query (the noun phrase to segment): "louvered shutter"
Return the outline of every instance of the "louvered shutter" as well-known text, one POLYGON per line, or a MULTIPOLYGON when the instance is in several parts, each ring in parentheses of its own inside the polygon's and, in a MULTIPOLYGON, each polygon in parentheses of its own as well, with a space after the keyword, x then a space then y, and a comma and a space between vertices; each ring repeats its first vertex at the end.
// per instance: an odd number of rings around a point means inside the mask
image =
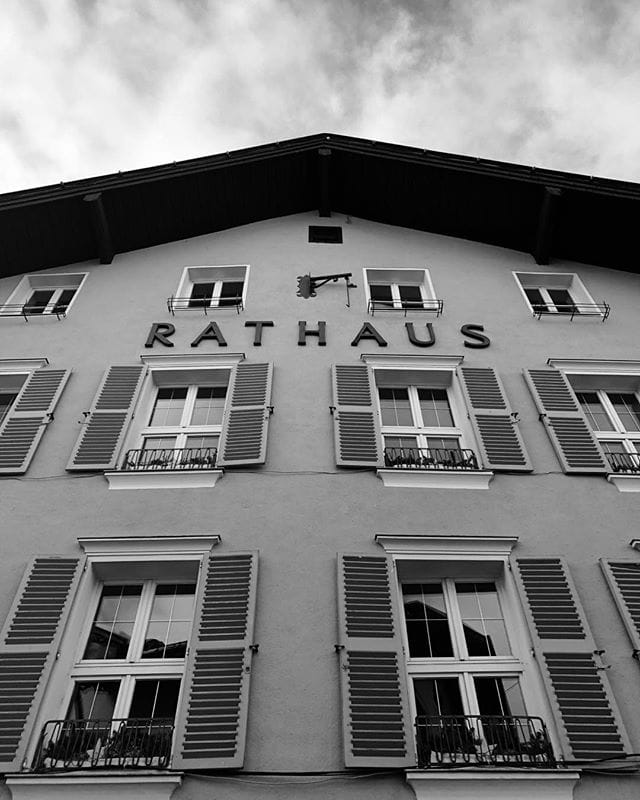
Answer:
POLYGON ((402 646, 395 588, 392 584, 393 565, 391 559, 382 556, 338 554, 338 585, 339 647, 345 762, 346 767, 415 767, 412 721, 409 709, 406 669, 402 646))
POLYGON ((188 654, 183 695, 178 715, 172 768, 185 770, 242 767, 244 758, 252 651, 258 563, 258 553, 234 553, 227 555, 209 555, 207 563, 203 563, 203 578, 200 582, 193 632, 188 654))
POLYGON ((337 466, 376 467, 382 466, 382 452, 380 427, 375 398, 375 387, 371 368, 364 364, 353 363, 333 365, 332 372, 334 440, 337 466))
POLYGON ((42 368, 31 373, 25 382, 13 405, 0 428, 0 474, 20 474, 26 471, 65 386, 70 374, 69 370, 58 370, 42 368))
POLYGON ((18 771, 21 767, 32 725, 52 667, 55 661, 61 635, 81 571, 78 558, 52 557, 36 557, 27 568, 0 637, 0 772, 18 771))
POLYGON ((232 374, 229 394, 230 400, 227 405, 221 438, 218 465, 225 466, 264 464, 266 459, 268 424, 272 381, 272 363, 239 363, 232 374))
POLYGON ((638 658, 640 654, 640 563, 625 561, 612 561, 601 559, 600 564, 632 644, 634 657, 638 658))
POLYGON ((611 471, 600 446, 587 422, 569 382, 561 371, 553 369, 545 370, 525 370, 524 375, 539 413, 565 472, 570 473, 582 473, 605 474, 611 471))
POLYGON ((71 470, 102 470, 113 469, 116 465, 120 449, 147 369, 141 365, 111 366, 105 373, 95 396, 87 419, 83 426, 66 469, 71 470))
POLYGON ((458 371, 470 418, 481 451, 482 461, 485 467, 498 471, 531 471, 532 469, 519 429, 514 419, 502 384, 494 369, 489 367, 460 367, 458 371))
POLYGON ((534 644, 534 651, 553 706, 556 712, 564 757, 577 760, 591 760, 620 756, 631 751, 605 672, 596 660, 595 652, 597 648, 591 634, 575 588, 564 560, 559 558, 525 558, 516 560, 515 576, 526 601, 524 605, 534 644))

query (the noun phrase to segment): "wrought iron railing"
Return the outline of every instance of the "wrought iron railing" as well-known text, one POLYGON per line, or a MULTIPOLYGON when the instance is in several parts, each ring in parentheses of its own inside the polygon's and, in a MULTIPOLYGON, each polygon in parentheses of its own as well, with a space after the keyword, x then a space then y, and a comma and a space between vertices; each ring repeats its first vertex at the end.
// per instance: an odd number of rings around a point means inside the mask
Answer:
POLYGON ((606 454, 613 472, 640 472, 640 454, 636 453, 626 453, 628 452, 618 453, 610 452, 606 454))
POLYGON ((144 470, 149 471, 178 470, 207 470, 216 468, 217 448, 209 447, 207 448, 158 449, 134 449, 128 450, 120 468, 124 471, 144 470))
POLYGON ((18 316, 22 317, 29 322, 29 317, 34 316, 38 317, 43 316, 55 316, 58 320, 66 316, 67 304, 57 307, 50 304, 5 304, 0 306, 0 316, 18 316))
POLYGON ((440 316, 443 311, 443 300, 439 299, 429 299, 412 301, 404 300, 378 300, 370 299, 368 303, 368 310, 373 316, 376 312, 391 311, 403 311, 405 316, 410 312, 430 312, 440 316))
POLYGON ((419 768, 426 768, 434 766, 462 764, 475 764, 548 767, 555 765, 554 755, 544 722, 539 717, 517 716, 461 716, 418 716, 415 720, 419 768))
POLYGON ((167 768, 170 761, 174 723, 172 719, 131 719, 52 720, 45 724, 40 736, 32 767, 35 772, 58 770, 98 768, 167 768))
POLYGON ((475 453, 470 449, 421 448, 413 447, 384 447, 384 461, 386 467, 422 470, 476 470, 480 468, 475 453))
POLYGON ((611 308, 606 302, 589 304, 587 303, 568 303, 564 304, 556 303, 535 303, 532 305, 533 315, 539 319, 543 316, 552 316, 555 314, 568 315, 572 321, 576 315, 581 316, 597 316, 601 317, 603 322, 608 318, 611 308))
POLYGON ((209 310, 217 310, 221 308, 235 308, 238 314, 243 308, 242 297, 223 297, 214 299, 210 298, 172 297, 167 298, 167 307, 169 312, 174 315, 176 310, 202 310, 206 315, 209 310))

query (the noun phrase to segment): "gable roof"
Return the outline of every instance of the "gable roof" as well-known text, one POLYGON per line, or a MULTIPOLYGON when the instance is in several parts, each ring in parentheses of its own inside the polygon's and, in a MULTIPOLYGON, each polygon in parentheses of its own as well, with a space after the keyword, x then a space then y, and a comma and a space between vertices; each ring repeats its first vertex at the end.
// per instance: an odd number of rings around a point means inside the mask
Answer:
POLYGON ((558 258, 636 272, 640 270, 635 251, 640 192, 638 184, 528 167, 330 134, 319 134, 201 158, 0 195, 0 277, 98 258, 107 264, 116 254, 222 230, 261 220, 318 209, 324 217, 332 211, 380 222, 457 237, 531 253, 539 264, 558 258))

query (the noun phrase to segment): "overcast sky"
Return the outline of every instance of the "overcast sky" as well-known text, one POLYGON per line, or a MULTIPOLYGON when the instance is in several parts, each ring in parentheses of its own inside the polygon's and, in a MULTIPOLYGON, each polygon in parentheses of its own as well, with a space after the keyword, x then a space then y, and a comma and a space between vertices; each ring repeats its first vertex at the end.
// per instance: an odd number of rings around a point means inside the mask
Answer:
POLYGON ((0 13, 0 192, 179 160, 320 132, 331 132, 582 173, 640 181, 640 2, 629 0, 305 0, 1 0, 0 13))

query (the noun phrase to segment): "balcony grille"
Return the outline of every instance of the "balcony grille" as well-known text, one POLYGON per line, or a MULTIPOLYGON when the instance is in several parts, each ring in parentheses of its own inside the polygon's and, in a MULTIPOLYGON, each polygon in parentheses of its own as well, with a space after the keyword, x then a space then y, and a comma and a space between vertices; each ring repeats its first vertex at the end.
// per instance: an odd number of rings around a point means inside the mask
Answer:
POLYGON ((614 453, 610 452, 605 454, 610 464, 612 471, 617 473, 622 472, 627 472, 640 473, 640 454, 636 453, 629 453, 625 452, 621 453, 614 453))
POLYGON ((169 312, 174 316, 176 310, 199 310, 203 311, 205 315, 210 311, 215 311, 224 308, 235 308, 238 314, 243 308, 242 296, 234 297, 223 297, 216 299, 184 297, 176 297, 172 296, 167 299, 167 307, 169 312))
POLYGON ((51 307, 50 303, 46 304, 34 304, 8 304, 0 305, 0 316, 17 316, 22 317, 28 322, 30 317, 54 316, 59 320, 66 317, 67 303, 58 307, 55 306, 51 307))
POLYGON ((581 316, 597 316, 601 317, 603 322, 608 318, 611 308, 606 302, 589 304, 571 303, 564 304, 550 303, 536 303, 532 304, 533 316, 539 319, 543 316, 555 316, 553 315, 569 316, 572 321, 576 315, 581 316))
POLYGON ((32 767, 33 772, 75 769, 123 768, 147 768, 166 769, 170 762, 174 723, 173 719, 151 719, 131 718, 123 719, 58 720, 48 722, 44 725, 38 744, 32 767))
POLYGON ((462 470, 466 471, 479 469, 477 458, 472 449, 465 449, 386 447, 384 451, 384 459, 386 467, 402 469, 429 470, 462 470))
POLYGON ((136 449, 128 450, 120 469, 122 471, 156 471, 179 470, 208 470, 216 468, 217 448, 155 449, 136 449))
POLYGON ((463 764, 486 765, 504 765, 528 767, 548 767, 556 765, 546 728, 541 718, 521 716, 459 716, 418 716, 415 721, 418 753, 418 767, 423 768, 463 764))
POLYGON ((444 303, 442 299, 435 299, 417 300, 378 300, 370 299, 368 303, 368 310, 371 315, 375 315, 376 312, 403 312, 404 317, 410 312, 427 312, 434 313, 438 316, 442 315, 444 303))

